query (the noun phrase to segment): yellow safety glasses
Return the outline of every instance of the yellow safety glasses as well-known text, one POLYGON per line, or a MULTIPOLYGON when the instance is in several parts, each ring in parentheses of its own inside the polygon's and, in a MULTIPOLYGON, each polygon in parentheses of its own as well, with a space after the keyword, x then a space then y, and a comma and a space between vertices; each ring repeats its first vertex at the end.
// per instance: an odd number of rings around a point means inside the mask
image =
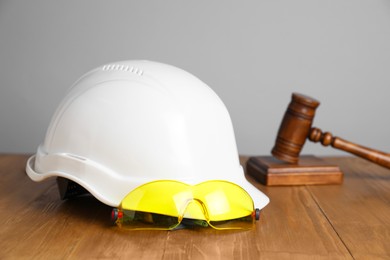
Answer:
POLYGON ((260 210, 254 208, 253 200, 247 192, 239 186, 233 183, 225 181, 208 181, 193 186, 181 182, 168 180, 161 180, 148 183, 138 187, 129 193, 122 201, 119 208, 113 210, 112 214, 112 218, 118 226, 128 229, 147 229, 170 230, 191 226, 210 227, 218 230, 229 229, 251 229, 259 218, 260 210))

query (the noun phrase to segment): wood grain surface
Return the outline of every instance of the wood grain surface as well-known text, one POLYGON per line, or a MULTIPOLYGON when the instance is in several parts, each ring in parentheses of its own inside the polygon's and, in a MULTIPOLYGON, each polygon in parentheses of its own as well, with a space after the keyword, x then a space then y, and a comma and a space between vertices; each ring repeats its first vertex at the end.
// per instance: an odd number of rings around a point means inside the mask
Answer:
MULTIPOLYGON (((254 230, 246 231, 217 231, 212 229, 165 231, 125 231, 111 225, 110 220, 111 209, 90 196, 86 196, 64 201, 60 200, 54 178, 37 184, 31 181, 24 171, 27 155, 0 155, 0 259, 390 259, 390 170, 377 166, 362 159, 349 157, 323 159, 340 166, 345 175, 343 185, 295 186, 269 187, 258 184, 248 176, 246 177, 272 200, 262 211, 261 219, 254 230)), ((241 157, 241 161, 244 166, 248 157, 241 157)))

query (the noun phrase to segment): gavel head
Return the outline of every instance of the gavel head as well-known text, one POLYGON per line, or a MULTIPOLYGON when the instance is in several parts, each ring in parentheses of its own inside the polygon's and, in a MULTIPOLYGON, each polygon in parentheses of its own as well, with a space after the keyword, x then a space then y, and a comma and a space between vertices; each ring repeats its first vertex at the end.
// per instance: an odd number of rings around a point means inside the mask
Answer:
POLYGON ((292 93, 292 99, 286 111, 278 132, 275 144, 271 152, 273 156, 281 160, 291 163, 297 163, 299 160, 299 155, 308 136, 311 128, 316 108, 319 106, 320 102, 314 99, 304 95, 296 93, 292 93))

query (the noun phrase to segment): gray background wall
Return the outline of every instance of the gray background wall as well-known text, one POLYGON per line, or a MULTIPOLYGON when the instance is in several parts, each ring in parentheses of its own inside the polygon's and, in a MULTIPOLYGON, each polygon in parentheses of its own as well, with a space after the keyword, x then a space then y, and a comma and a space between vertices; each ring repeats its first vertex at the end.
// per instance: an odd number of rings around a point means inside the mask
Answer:
MULTIPOLYGON (((240 154, 268 154, 273 145, 276 133, 292 92, 300 92, 321 100, 314 124, 349 140, 374 148, 390 152, 390 121, 388 115, 390 108, 390 1, 386 0, 287 0, 227 1, 223 0, 207 1, 113 1, 91 0, 86 1, 0 0, 0 152, 21 153, 32 153, 43 139, 52 114, 69 86, 84 73, 100 65, 114 61, 128 59, 147 59, 168 63, 187 70, 208 84, 224 101, 232 117, 240 154)), ((319 145, 307 143, 303 152, 323 155, 344 154, 319 145)))

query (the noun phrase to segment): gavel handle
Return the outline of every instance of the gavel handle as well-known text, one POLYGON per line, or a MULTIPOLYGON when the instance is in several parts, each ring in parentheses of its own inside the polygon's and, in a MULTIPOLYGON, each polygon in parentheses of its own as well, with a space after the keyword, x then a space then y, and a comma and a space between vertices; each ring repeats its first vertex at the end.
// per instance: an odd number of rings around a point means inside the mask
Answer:
POLYGON ((385 167, 390 169, 390 155, 382 152, 356 144, 350 142, 340 138, 332 136, 332 134, 328 132, 323 133, 319 128, 311 128, 308 138, 310 141, 317 142, 321 142, 325 146, 331 145, 332 147, 348 152, 377 164, 385 167))

